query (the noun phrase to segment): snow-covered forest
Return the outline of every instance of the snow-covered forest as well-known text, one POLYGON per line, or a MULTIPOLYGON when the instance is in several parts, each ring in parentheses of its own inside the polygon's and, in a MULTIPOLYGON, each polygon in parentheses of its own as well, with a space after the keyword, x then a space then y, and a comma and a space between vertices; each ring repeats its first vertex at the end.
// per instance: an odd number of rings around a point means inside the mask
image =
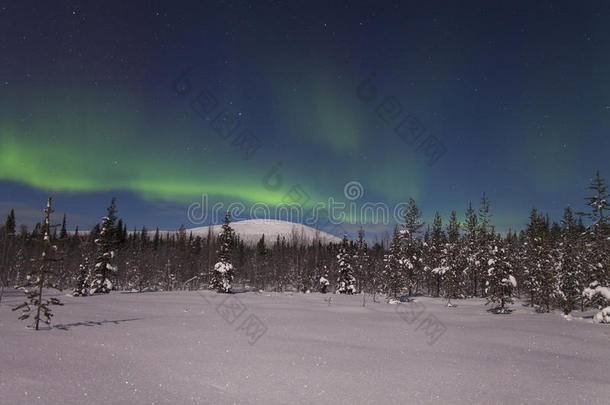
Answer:
POLYGON ((291 238, 261 239, 254 245, 245 244, 232 230, 228 212, 219 235, 210 232, 204 237, 191 235, 183 227, 176 233, 162 233, 145 229, 128 232, 127 225, 117 218, 116 204, 113 200, 100 224, 87 233, 68 232, 66 216, 57 227, 50 225, 49 217, 29 231, 25 225, 16 230, 16 213, 10 212, 1 230, 2 256, 2 287, 18 287, 28 291, 37 290, 40 285, 71 291, 75 297, 117 291, 167 291, 211 288, 220 292, 231 292, 237 284, 242 289, 257 291, 320 291, 350 294, 363 293, 392 298, 403 296, 425 295, 442 298, 449 307, 460 298, 483 297, 494 312, 509 313, 514 298, 519 298, 541 313, 557 309, 569 314, 576 309, 599 308, 595 321, 610 322, 610 239, 608 191, 598 172, 589 187, 581 213, 567 206, 560 222, 553 222, 533 207, 526 229, 501 235, 494 230, 491 204, 484 194, 477 208, 469 204, 461 221, 455 210, 445 222, 437 212, 432 224, 423 224, 421 211, 414 200, 410 200, 402 223, 396 225, 389 241, 378 241, 369 246, 361 229, 356 240, 349 240, 345 235, 341 243, 323 243, 318 240, 308 240, 295 233, 291 238), (42 256, 44 263, 36 266, 42 256))
POLYGON ((390 240, 368 244, 362 230, 355 240, 327 243, 297 234, 247 245, 235 232, 228 212, 218 233, 195 237, 183 228, 176 233, 127 231, 113 199, 99 225, 90 232, 68 232, 67 218, 54 227, 52 199, 47 200, 43 221, 31 231, 17 228, 16 214, 11 211, 2 229, 3 264, 0 297, 0 403, 245 403, 379 403, 405 401, 413 403, 607 403, 610 393, 607 381, 607 324, 610 316, 608 194, 599 174, 589 187, 582 214, 567 207, 560 222, 554 223, 533 208, 526 229, 501 235, 494 230, 491 206, 485 194, 477 208, 469 204, 462 222, 454 210, 446 224, 437 213, 432 224, 424 224, 416 201, 410 200, 402 223, 395 226, 390 240))

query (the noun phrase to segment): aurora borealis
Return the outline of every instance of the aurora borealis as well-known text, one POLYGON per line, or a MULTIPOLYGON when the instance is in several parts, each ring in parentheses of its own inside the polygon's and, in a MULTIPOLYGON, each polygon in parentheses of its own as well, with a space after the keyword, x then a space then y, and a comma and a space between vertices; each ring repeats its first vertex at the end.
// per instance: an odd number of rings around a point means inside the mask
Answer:
POLYGON ((186 208, 205 194, 218 201, 279 205, 292 185, 301 185, 313 202, 342 197, 345 183, 358 180, 366 190, 361 200, 396 204, 414 197, 429 220, 437 209, 446 218, 452 208, 462 215, 470 200, 476 205, 484 191, 492 201, 493 220, 500 230, 522 227, 533 204, 556 220, 567 203, 581 210, 589 179, 598 168, 604 177, 610 178, 610 24, 610 6, 567 3, 491 5, 479 1, 465 5, 374 2, 292 5, 280 2, 234 2, 230 4, 139 2, 79 5, 10 3, 0 8, 0 188, 0 209, 15 208, 19 221, 30 224, 36 220, 29 212, 41 209, 47 195, 52 193, 58 213, 66 212, 83 229, 99 219, 113 194, 117 196, 120 214, 130 226, 175 229, 182 223, 189 227, 186 208), (379 97, 393 96, 443 142, 448 151, 432 166, 379 118, 374 105, 366 105, 355 95, 359 84, 373 73, 379 97), (220 138, 209 122, 191 109, 192 98, 203 88, 217 98, 220 109, 230 109, 262 144, 250 159, 243 159, 227 139, 220 138), (282 186, 272 192, 263 186, 264 175, 281 162, 282 186), (192 94, 177 95, 172 83, 189 66, 192 94))

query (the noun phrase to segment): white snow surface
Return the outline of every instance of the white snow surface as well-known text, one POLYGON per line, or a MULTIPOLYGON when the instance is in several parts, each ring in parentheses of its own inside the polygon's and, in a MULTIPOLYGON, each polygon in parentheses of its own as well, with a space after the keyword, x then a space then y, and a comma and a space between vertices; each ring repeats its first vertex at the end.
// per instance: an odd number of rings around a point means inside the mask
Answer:
MULTIPOLYGON (((287 221, 266 219, 254 219, 232 222, 231 226, 244 242, 249 243, 254 243, 258 242, 263 234, 265 234, 265 240, 268 246, 275 242, 278 235, 285 237, 287 241, 291 240, 293 233, 300 237, 303 236, 306 240, 310 241, 317 238, 323 242, 340 242, 341 238, 305 225, 287 221)), ((195 235, 199 235, 203 237, 207 236, 209 227, 215 235, 220 233, 222 225, 215 225, 210 227, 209 226, 187 229, 187 234, 191 232, 195 235)))
POLYGON ((131 293, 114 293, 88 297, 59 296, 66 306, 54 308, 53 329, 30 331, 10 308, 23 300, 23 292, 9 289, 0 304, 0 404, 309 404, 388 404, 392 403, 439 404, 608 404, 610 397, 610 351, 608 327, 583 318, 578 310, 570 322, 558 313, 538 314, 516 302, 512 315, 489 314, 481 299, 455 300, 453 308, 446 308, 444 300, 424 297, 393 305, 368 299, 364 308, 362 296, 284 293, 241 293, 223 296, 210 291, 131 293), (432 346, 417 322, 407 323, 397 311, 411 307, 411 314, 424 307, 424 316, 433 315, 446 326, 446 331, 432 346), (268 327, 266 333, 251 346, 240 324, 252 313, 268 327), (228 297, 239 301, 246 310, 234 323, 226 322, 217 307, 228 297))

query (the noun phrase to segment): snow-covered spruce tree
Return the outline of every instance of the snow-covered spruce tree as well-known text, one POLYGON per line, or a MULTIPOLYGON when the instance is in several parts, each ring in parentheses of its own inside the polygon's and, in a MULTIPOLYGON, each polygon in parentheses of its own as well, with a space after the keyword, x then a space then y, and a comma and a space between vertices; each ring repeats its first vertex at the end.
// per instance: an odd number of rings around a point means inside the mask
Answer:
POLYGON ((559 243, 554 250, 554 255, 557 260, 557 292, 558 304, 566 315, 573 311, 582 299, 582 292, 586 285, 584 283, 586 279, 584 269, 585 263, 583 255, 583 245, 579 236, 579 232, 577 222, 573 216, 571 208, 569 206, 565 208, 563 217, 561 223, 561 231, 559 243))
POLYGON ((176 275, 174 271, 174 266, 172 263, 171 258, 168 258, 164 268, 163 280, 161 284, 163 290, 168 291, 172 291, 176 280, 176 275))
POLYGON ((340 248, 336 258, 339 271, 339 276, 337 282, 337 292, 341 294, 351 294, 355 293, 355 278, 353 274, 352 257, 350 250, 349 242, 346 234, 344 234, 340 248))
POLYGON ((384 266, 383 269, 383 283, 386 293, 396 298, 403 288, 405 279, 403 272, 405 264, 401 257, 402 253, 402 247, 401 249, 402 239, 397 225, 395 226, 392 239, 388 249, 383 257, 384 266))
POLYGON ((521 298, 521 289, 523 285, 523 281, 524 277, 523 272, 523 258, 522 256, 523 250, 521 246, 523 242, 523 230, 519 234, 515 231, 509 230, 505 240, 505 247, 512 267, 513 275, 517 282, 517 286, 513 293, 515 297, 521 298))
POLYGON ((325 265, 324 267, 324 273, 319 279, 319 285, 320 291, 323 295, 327 293, 328 286, 331 284, 330 283, 328 279, 328 275, 327 270, 325 265))
POLYGON ((604 179, 600 177, 600 172, 596 171, 596 176, 592 181, 590 186, 586 188, 594 192, 594 194, 590 197, 586 197, 587 204, 586 205, 590 207, 591 212, 581 214, 583 215, 591 220, 591 224, 588 230, 590 232, 602 236, 607 235, 610 230, 609 228, 610 224, 610 211, 609 194, 608 194, 604 179))
POLYGON ((452 210, 447 230, 447 242, 442 250, 441 269, 443 269, 442 278, 442 289, 444 297, 447 299, 447 306, 451 306, 451 299, 459 297, 464 287, 464 271, 466 264, 463 247, 461 243, 459 230, 460 225, 457 219, 456 212, 452 210))
POLYGON ((90 291, 91 294, 104 293, 109 293, 112 288, 112 283, 109 278, 111 273, 117 273, 117 266, 113 264, 115 256, 115 250, 118 246, 118 233, 116 225, 116 198, 113 197, 110 205, 107 209, 107 215, 102 218, 102 224, 99 236, 95 241, 98 248, 94 268, 94 274, 90 291))
POLYGON ((227 211, 223 221, 222 229, 218 237, 217 263, 214 266, 210 280, 210 288, 215 290, 220 293, 231 293, 234 274, 234 270, 232 262, 232 252, 235 241, 235 234, 230 225, 231 219, 229 211, 227 211))
POLYGON ((377 303, 376 298, 377 294, 384 291, 384 254, 385 250, 382 243, 376 241, 373 245, 370 251, 371 260, 370 261, 370 270, 368 283, 369 287, 369 291, 373 294, 373 301, 377 303))
POLYGON ((89 258, 86 256, 84 256, 83 261, 84 262, 79 265, 79 269, 77 278, 76 285, 73 291, 73 296, 85 296, 89 295, 91 270, 90 271, 89 258))
POLYGON ((51 244, 50 237, 50 215, 53 211, 51 207, 51 197, 49 197, 47 203, 45 211, 45 218, 43 224, 43 248, 40 260, 39 258, 40 265, 38 269, 34 268, 27 274, 25 284, 19 287, 24 291, 27 297, 27 301, 11 309, 14 311, 21 309, 22 313, 19 319, 22 320, 28 319, 33 314, 33 322, 31 327, 39 331, 39 324, 42 317, 44 317, 43 323, 49 324, 52 316, 51 305, 63 305, 57 298, 51 297, 47 299, 43 299, 43 288, 57 288, 52 279, 53 273, 49 264, 58 260, 51 257, 52 252, 57 248, 51 244))
POLYGON ((419 283, 423 281, 424 277, 424 266, 423 261, 422 246, 417 236, 421 231, 424 225, 421 212, 412 198, 410 198, 407 208, 404 213, 404 223, 400 232, 400 251, 397 257, 403 267, 404 272, 403 281, 408 289, 408 294, 411 295, 418 289, 419 283))
POLYGON ((365 233, 362 226, 358 232, 358 239, 356 242, 354 260, 355 272, 358 284, 358 291, 364 291, 368 289, 370 282, 370 261, 367 242, 364 239, 365 233))
POLYGON ((556 298, 557 292, 557 268, 556 261, 552 254, 549 235, 550 234, 548 221, 538 213, 535 207, 531 209, 530 218, 530 222, 527 227, 526 232, 525 241, 523 245, 524 253, 523 252, 524 280, 525 286, 529 293, 530 301, 530 306, 537 306, 539 310, 544 310, 549 311, 552 303, 556 298))
POLYGON ((254 273, 251 279, 255 286, 258 291, 260 289, 265 290, 265 273, 268 265, 268 261, 267 257, 268 255, 268 251, 265 242, 265 235, 263 234, 256 247, 255 260, 253 267, 254 273))
POLYGON ((468 208, 465 213, 466 219, 464 241, 464 252, 466 264, 465 271, 467 275, 468 279, 470 295, 475 296, 477 293, 478 287, 481 281, 480 262, 478 257, 479 251, 478 234, 479 228, 478 221, 478 217, 472 205, 471 201, 468 208))
POLYGON ((590 303, 598 307, 601 310, 594 317, 594 321, 600 323, 610 323, 610 288, 605 286, 600 286, 598 282, 596 281, 592 283, 591 282, 590 286, 583 291, 583 296, 587 298, 590 303))
POLYGON ((4 227, 0 226, 0 258, 1 262, 0 269, 0 296, 1 296, 3 289, 11 284, 18 284, 16 275, 18 274, 16 255, 10 254, 8 253, 16 250, 16 223, 14 211, 12 208, 4 224, 4 227))
POLYGON ((27 264, 24 255, 24 247, 17 250, 14 262, 14 266, 15 278, 14 283, 15 287, 16 287, 22 284, 24 275, 23 273, 25 268, 27 268, 27 264))
POLYGON ((58 253, 62 257, 67 259, 59 262, 56 267, 55 271, 57 278, 57 284, 60 290, 64 289, 65 284, 72 284, 70 279, 72 278, 72 268, 65 261, 69 261, 72 256, 69 251, 70 247, 70 240, 68 239, 66 214, 64 214, 59 233, 58 235, 54 232, 52 239, 52 243, 56 244, 58 253))
MULTIPOLYGON (((490 202, 485 193, 483 193, 481 200, 481 204, 478 211, 478 219, 479 225, 477 241, 477 260, 475 263, 479 277, 484 280, 486 273, 486 264, 489 259, 489 254, 494 244, 494 229, 491 223, 490 202)), ((485 296, 485 290, 483 290, 481 295, 485 296)))
POLYGON ((427 257, 426 267, 430 269, 428 284, 428 291, 435 296, 440 296, 440 292, 443 274, 446 272, 447 264, 444 255, 446 240, 446 236, 443 229, 442 220, 439 212, 437 211, 434 218, 433 226, 430 237, 429 251, 427 257))
POLYGON ((431 272, 432 268, 427 265, 432 260, 429 258, 432 254, 431 243, 431 236, 430 227, 428 224, 426 231, 424 232, 421 244, 422 244, 421 255, 422 263, 422 267, 419 278, 419 282, 426 287, 426 293, 431 296, 430 281, 432 278, 431 272))
POLYGON ((590 212, 583 212, 578 214, 590 219, 591 223, 587 228, 585 236, 587 253, 591 279, 587 282, 593 282, 597 281, 600 285, 610 285, 610 214, 610 205, 609 201, 610 197, 604 179, 602 179, 598 170, 595 177, 587 189, 593 192, 592 196, 585 198, 587 202, 586 205, 590 208, 590 212))
POLYGON ((488 257, 487 268, 487 272, 485 293, 487 300, 486 304, 493 303, 499 304, 493 310, 497 313, 508 313, 511 311, 507 308, 507 304, 513 304, 513 290, 516 286, 516 280, 512 274, 510 262, 502 239, 498 236, 492 243, 488 257))
POLYGON ((552 305, 558 300, 557 281, 557 276, 559 267, 557 258, 553 254, 548 237, 542 242, 538 264, 539 267, 536 272, 536 278, 535 282, 536 288, 535 297, 541 311, 550 312, 552 305))
POLYGON ((534 306, 536 301, 536 288, 537 272, 539 267, 538 260, 542 238, 541 235, 542 231, 541 230, 542 226, 540 222, 541 220, 536 208, 534 206, 530 213, 530 221, 525 231, 524 241, 522 245, 522 260, 524 277, 523 282, 528 295, 529 294, 530 306, 534 306))

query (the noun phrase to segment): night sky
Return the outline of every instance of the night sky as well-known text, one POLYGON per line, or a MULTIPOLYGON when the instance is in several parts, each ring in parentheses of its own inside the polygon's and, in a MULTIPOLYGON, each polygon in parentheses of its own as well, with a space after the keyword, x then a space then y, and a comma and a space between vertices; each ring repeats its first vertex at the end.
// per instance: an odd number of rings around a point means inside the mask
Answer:
MULTIPOLYGON (((316 7, 306 2, 177 2, 5 3, 0 8, 0 215, 14 207, 19 222, 29 224, 40 220, 46 197, 52 194, 57 214, 67 213, 70 228, 86 229, 99 220, 112 196, 116 196, 119 214, 129 226, 168 229, 199 226, 188 221, 187 208, 204 194, 213 202, 275 205, 298 193, 306 207, 330 197, 345 202, 344 185, 352 180, 361 183, 365 193, 355 202, 381 202, 392 205, 415 198, 429 221, 436 209, 446 218, 454 208, 462 219, 469 200, 477 205, 484 191, 492 203, 493 221, 499 231, 522 228, 532 205, 557 220, 567 203, 582 211, 589 180, 598 168, 604 178, 610 178, 610 4, 603 2, 525 2, 520 4, 401 2, 330 2, 316 7), (270 186, 269 175, 276 168, 282 179, 270 186), (434 139, 437 148, 433 159, 428 147, 434 139)), ((369 232, 380 232, 385 228, 368 224, 369 232)))

